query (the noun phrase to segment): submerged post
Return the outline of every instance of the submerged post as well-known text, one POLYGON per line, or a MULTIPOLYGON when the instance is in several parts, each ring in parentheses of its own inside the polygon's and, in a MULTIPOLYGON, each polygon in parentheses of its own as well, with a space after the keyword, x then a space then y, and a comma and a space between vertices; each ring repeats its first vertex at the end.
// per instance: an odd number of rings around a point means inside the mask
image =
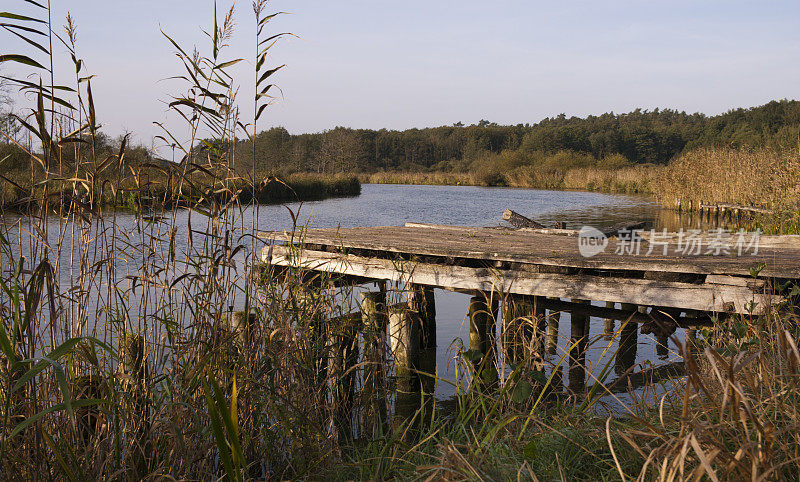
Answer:
MULTIPOLYGON (((615 360, 615 371, 617 375, 620 375, 632 367, 635 362, 637 353, 638 333, 638 324, 630 320, 623 320, 619 341, 618 349, 615 360)), ((620 308, 627 311, 634 311, 637 309, 635 304, 622 303, 620 308)))
MULTIPOLYGON (((607 339, 611 339, 615 331, 615 318, 606 318, 604 321, 604 334, 607 339)), ((615 303, 606 301, 606 308, 615 308, 615 303)))
POLYGON ((417 372, 419 365, 420 318, 408 310, 406 306, 401 305, 390 308, 389 316, 389 340, 394 363, 396 382, 395 419, 392 425, 397 427, 409 420, 420 407, 421 395, 421 389, 420 378, 417 372))
POLYGON ((433 287, 416 284, 410 284, 407 288, 408 298, 408 307, 411 314, 419 318, 420 330, 420 339, 419 343, 420 349, 436 348, 436 319, 435 296, 433 287))
POLYGON ((662 332, 658 332, 656 336, 656 353, 658 357, 662 359, 666 359, 668 355, 669 336, 662 332))
POLYGON ((507 363, 514 364, 524 360, 526 353, 526 347, 530 345, 534 333, 534 306, 533 297, 508 294, 503 301, 501 310, 502 326, 501 340, 507 363))
POLYGON ((131 415, 126 428, 132 447, 130 454, 131 464, 140 476, 147 474, 147 455, 149 450, 148 435, 150 431, 149 408, 147 397, 147 376, 148 368, 144 337, 140 334, 128 332, 121 335, 120 342, 119 355, 125 380, 123 385, 127 400, 128 409, 127 413, 131 415))
MULTIPOLYGON (((558 342, 560 317, 561 313, 560 311, 549 310, 548 317, 547 316, 548 321, 546 347, 546 354, 556 354, 558 342)), ((558 298, 550 298, 554 300, 558 298)))
POLYGON ((546 354, 546 339, 548 327, 548 320, 545 314, 545 310, 542 303, 543 298, 539 296, 532 296, 533 308, 533 312, 531 316, 531 322, 533 323, 535 330, 534 334, 535 338, 534 344, 534 348, 539 364, 539 368, 543 368, 543 360, 546 354))
MULTIPOLYGON (((587 346, 589 318, 588 314, 579 310, 571 311, 571 333, 569 359, 569 385, 571 390, 575 392, 580 392, 585 389, 586 379, 586 354, 587 346)), ((590 302, 586 300, 573 300, 574 303, 589 304, 590 302)))
POLYGON ((435 295, 433 287, 416 284, 409 284, 407 288, 409 313, 418 319, 419 330, 418 351, 415 368, 419 379, 419 388, 426 394, 414 401, 418 406, 420 400, 429 401, 435 389, 436 357, 436 318, 435 295))
POLYGON ((486 293, 481 296, 475 296, 471 298, 468 310, 468 315, 470 323, 470 350, 477 354, 473 362, 478 383, 494 384, 498 378, 496 365, 495 340, 496 316, 498 307, 497 300, 492 297, 490 293, 486 293))
POLYGON ((412 389, 417 377, 414 371, 415 367, 415 361, 419 351, 419 326, 418 319, 410 314, 405 306, 396 306, 391 308, 389 315, 389 334, 390 346, 393 358, 398 390, 408 391, 412 389))
POLYGON ((334 423, 341 438, 348 439, 352 437, 352 428, 351 419, 354 406, 355 372, 354 368, 358 361, 358 329, 361 320, 351 315, 346 315, 341 317, 329 320, 328 327, 330 354, 328 361, 329 387, 334 423))
POLYGON ((324 406, 327 402, 327 340, 321 293, 309 286, 300 286, 295 293, 298 311, 297 318, 298 324, 308 330, 308 353, 313 369, 313 383, 316 388, 315 393, 319 406, 324 406))
POLYGON ((364 369, 363 393, 365 400, 365 406, 363 416, 363 428, 366 433, 371 434, 381 433, 385 430, 387 404, 386 397, 384 370, 387 316, 385 311, 386 301, 386 290, 371 292, 365 292, 361 294, 361 307, 363 330, 365 371, 364 369))

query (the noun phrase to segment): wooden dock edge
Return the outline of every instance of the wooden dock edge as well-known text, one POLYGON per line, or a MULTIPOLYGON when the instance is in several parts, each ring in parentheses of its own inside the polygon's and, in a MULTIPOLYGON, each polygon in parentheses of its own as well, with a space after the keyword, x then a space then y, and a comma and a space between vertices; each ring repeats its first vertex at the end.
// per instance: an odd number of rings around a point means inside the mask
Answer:
POLYGON ((753 292, 751 288, 740 283, 726 284, 712 283, 699 284, 629 278, 619 278, 585 275, 570 275, 524 271, 509 269, 477 268, 358 256, 304 249, 296 246, 266 246, 262 252, 262 260, 268 264, 293 267, 372 279, 412 283, 460 291, 486 291, 564 298, 596 300, 710 312, 721 312, 760 315, 766 312, 765 308, 780 301, 778 297, 753 292))

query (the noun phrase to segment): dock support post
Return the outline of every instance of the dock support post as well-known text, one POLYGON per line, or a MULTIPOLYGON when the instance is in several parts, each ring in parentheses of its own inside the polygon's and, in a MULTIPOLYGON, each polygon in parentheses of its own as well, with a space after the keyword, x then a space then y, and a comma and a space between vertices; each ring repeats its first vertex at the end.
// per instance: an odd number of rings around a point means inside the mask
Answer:
POLYGON ((542 302, 543 298, 539 296, 533 296, 533 311, 531 320, 534 324, 535 330, 534 334, 535 338, 534 349, 540 366, 537 368, 543 368, 543 360, 546 355, 546 340, 548 325, 548 321, 546 317, 542 302))
POLYGON ((297 323, 308 329, 308 355, 313 368, 313 380, 309 383, 313 383, 316 388, 317 402, 320 406, 325 406, 327 402, 327 346, 326 325, 323 313, 323 304, 320 292, 302 285, 294 294, 298 310, 297 317, 297 323))
POLYGON ((411 316, 406 307, 401 306, 392 308, 389 315, 389 335, 391 351, 393 357, 398 390, 410 391, 418 378, 414 372, 416 359, 419 351, 419 321, 415 316, 411 316))
MULTIPOLYGON (((686 352, 693 353, 697 351, 697 335, 698 331, 697 326, 690 325, 685 328, 684 344, 686 352)), ((699 313, 695 311, 686 311, 686 319, 696 319, 699 317, 699 313)))
POLYGON ((526 355, 526 348, 530 345, 534 332, 535 317, 534 312, 534 302, 532 297, 519 295, 508 294, 503 301, 501 313, 502 323, 502 330, 501 339, 507 363, 514 364, 524 360, 526 355))
POLYGON ((410 284, 407 288, 409 310, 412 316, 416 316, 419 321, 419 335, 417 360, 418 366, 415 367, 419 378, 419 387, 424 393, 424 397, 418 397, 417 403, 424 398, 426 405, 432 398, 436 383, 436 347, 437 343, 436 334, 436 318, 435 295, 433 287, 416 284, 410 284))
POLYGON ((355 375, 354 367, 358 362, 358 331, 359 321, 350 316, 341 317, 341 323, 328 325, 330 349, 331 353, 328 361, 329 389, 333 411, 333 419, 340 438, 346 440, 352 438, 352 426, 351 422, 354 405, 355 375))
POLYGON ((686 349, 689 353, 693 353, 697 351, 697 328, 693 327, 687 327, 685 330, 685 341, 686 349))
MULTIPOLYGON (((628 320, 622 320, 623 325, 620 334, 618 350, 616 354, 615 365, 615 371, 617 375, 620 375, 632 367, 635 362, 637 352, 638 334, 638 323, 628 320)), ((620 308, 627 311, 634 311, 637 309, 635 304, 622 303, 620 308)))
POLYGON ((496 320, 498 305, 497 300, 492 297, 490 293, 486 293, 480 296, 471 297, 468 312, 470 323, 470 350, 481 354, 480 358, 474 361, 476 382, 481 384, 492 385, 496 382, 498 377, 496 363, 495 338, 496 320))
POLYGON ((407 288, 408 305, 411 315, 419 317, 420 331, 420 339, 419 343, 420 349, 432 348, 436 347, 436 313, 434 288, 427 286, 415 284, 410 284, 407 288))
POLYGON ((123 333, 120 339, 120 359, 123 373, 127 379, 124 385, 124 389, 127 394, 128 413, 132 415, 127 428, 128 436, 133 444, 130 465, 135 468, 137 475, 142 476, 147 473, 147 458, 149 451, 149 404, 147 398, 147 356, 145 352, 145 340, 141 334, 123 333))
POLYGON ((663 333, 658 333, 656 336, 656 355, 662 359, 666 359, 668 355, 669 336, 663 333))
MULTIPOLYGON (((604 321, 604 334, 607 339, 611 339, 615 331, 615 320, 612 318, 606 318, 604 321)), ((615 308, 615 302, 611 302, 607 301, 605 306, 608 308, 615 308)))
MULTIPOLYGON (((585 389, 586 379, 586 352, 587 346, 589 318, 587 313, 574 310, 571 314, 571 334, 570 345, 572 348, 569 355, 569 383, 570 389, 574 392, 580 392, 585 389)), ((586 300, 572 300, 574 303, 589 304, 590 302, 586 300)))
POLYGON ((384 372, 387 315, 385 311, 386 303, 386 290, 361 293, 361 307, 363 330, 365 370, 363 386, 363 391, 366 400, 363 418, 363 429, 368 434, 384 433, 387 417, 386 412, 387 408, 384 372))
MULTIPOLYGON (((547 317, 548 323, 546 338, 546 353, 551 355, 557 352, 560 318, 561 312, 559 311, 550 310, 547 317)), ((554 300, 558 298, 550 298, 554 300)))
POLYGON ((410 312, 406 306, 399 305, 391 308, 389 315, 389 333, 390 345, 394 363, 396 382, 395 417, 393 426, 397 427, 414 416, 415 412, 421 407, 421 389, 420 378, 417 372, 419 365, 420 317, 410 312))

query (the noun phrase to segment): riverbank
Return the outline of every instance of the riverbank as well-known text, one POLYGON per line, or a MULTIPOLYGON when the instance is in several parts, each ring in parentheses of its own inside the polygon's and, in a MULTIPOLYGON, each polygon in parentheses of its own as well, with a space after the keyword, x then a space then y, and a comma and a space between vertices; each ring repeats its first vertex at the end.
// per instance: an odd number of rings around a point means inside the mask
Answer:
POLYGON ((529 166, 519 167, 508 172, 493 171, 487 172, 383 172, 357 175, 363 183, 389 184, 452 185, 465 185, 491 187, 510 187, 555 190, 577 190, 618 194, 652 194, 651 183, 659 174, 663 166, 646 165, 619 169, 575 168, 562 171, 556 170, 540 170, 529 166))
POLYGON ((357 176, 341 175, 323 175, 300 173, 280 177, 266 176, 261 181, 254 183, 240 177, 224 178, 214 178, 210 176, 200 176, 180 178, 171 178, 163 175, 161 171, 147 173, 139 170, 134 178, 129 178, 118 181, 107 179, 100 182, 90 183, 85 180, 78 181, 58 179, 30 184, 4 182, 0 191, 0 210, 29 212, 36 209, 44 198, 53 201, 56 197, 66 204, 79 203, 89 208, 119 208, 137 211, 154 208, 158 206, 166 208, 200 204, 225 204, 234 201, 241 203, 275 204, 305 201, 316 201, 330 198, 356 196, 361 193, 361 184, 357 176))

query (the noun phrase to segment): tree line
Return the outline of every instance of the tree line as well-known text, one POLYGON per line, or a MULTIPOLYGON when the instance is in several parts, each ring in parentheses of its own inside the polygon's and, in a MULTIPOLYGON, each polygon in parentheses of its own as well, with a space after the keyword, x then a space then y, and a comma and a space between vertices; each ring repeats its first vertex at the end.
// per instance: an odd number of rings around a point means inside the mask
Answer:
MULTIPOLYGON (((582 118, 560 115, 532 124, 502 125, 483 120, 473 125, 456 124, 448 126, 405 130, 337 128, 314 134, 291 134, 280 126, 259 133, 255 140, 255 167, 257 171, 282 172, 304 171, 321 173, 399 171, 410 172, 457 172, 474 170, 503 156, 514 155, 517 164, 534 163, 558 152, 582 165, 593 161, 599 167, 619 167, 620 163, 629 164, 665 164, 681 153, 700 147, 764 147, 781 150, 797 147, 800 130, 800 101, 782 100, 751 108, 739 108, 719 115, 689 114, 671 109, 637 110, 622 114, 610 113, 582 118)), ((236 150, 236 168, 248 171, 253 168, 253 147, 249 140, 239 141, 236 150)))
MULTIPOLYGON (((529 170, 550 171, 581 167, 608 169, 644 164, 665 164, 680 154, 700 147, 717 148, 763 147, 778 150, 797 149, 800 132, 800 101, 782 100, 751 108, 740 108, 718 115, 690 114, 669 109, 637 110, 622 114, 610 113, 582 118, 560 115, 532 124, 502 125, 483 120, 473 125, 458 123, 448 126, 406 130, 334 128, 320 133, 291 134, 282 126, 259 132, 255 138, 255 150, 249 139, 238 140, 231 153, 236 170, 245 175, 255 169, 258 175, 310 172, 319 174, 394 172, 484 173, 490 177, 522 167, 529 170)), ((4 139, 0 140, 4 168, 24 172, 31 168, 26 158, 4 139)), ((0 128, 7 133, 18 131, 10 115, 10 99, 0 88, 0 128)), ((126 157, 129 161, 150 162, 158 158, 145 146, 134 146, 129 143, 126 157)), ((115 153, 121 141, 98 132, 95 149, 115 153)))

